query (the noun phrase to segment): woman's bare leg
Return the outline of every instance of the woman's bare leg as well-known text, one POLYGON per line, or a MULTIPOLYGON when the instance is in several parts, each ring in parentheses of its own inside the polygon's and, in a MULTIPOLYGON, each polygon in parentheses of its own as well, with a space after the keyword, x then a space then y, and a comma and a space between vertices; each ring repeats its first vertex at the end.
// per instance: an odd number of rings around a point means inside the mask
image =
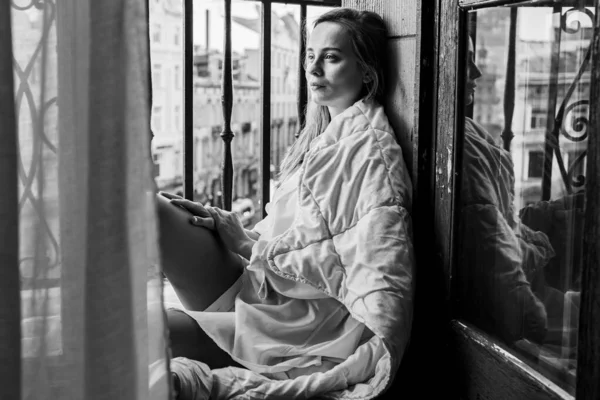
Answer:
POLYGON ((216 234, 211 230, 190 224, 189 219, 191 214, 187 211, 170 203, 168 199, 158 194, 157 199, 158 206, 160 246, 163 271, 185 308, 191 311, 203 311, 231 286, 239 277, 243 270, 242 264, 239 256, 227 250, 216 234))

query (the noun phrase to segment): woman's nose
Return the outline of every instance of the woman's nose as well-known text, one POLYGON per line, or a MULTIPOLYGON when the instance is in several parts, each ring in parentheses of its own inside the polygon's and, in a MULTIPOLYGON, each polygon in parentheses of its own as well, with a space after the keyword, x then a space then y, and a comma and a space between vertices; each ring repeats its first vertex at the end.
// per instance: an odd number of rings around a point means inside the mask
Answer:
POLYGON ((314 59, 316 60, 310 61, 308 62, 307 69, 306 69, 309 74, 317 76, 321 76, 322 74, 322 70, 320 65, 319 64, 318 59, 314 59))
POLYGON ((470 62, 469 65, 468 72, 469 78, 473 80, 477 79, 482 76, 482 72, 481 71, 478 67, 475 62, 470 62))

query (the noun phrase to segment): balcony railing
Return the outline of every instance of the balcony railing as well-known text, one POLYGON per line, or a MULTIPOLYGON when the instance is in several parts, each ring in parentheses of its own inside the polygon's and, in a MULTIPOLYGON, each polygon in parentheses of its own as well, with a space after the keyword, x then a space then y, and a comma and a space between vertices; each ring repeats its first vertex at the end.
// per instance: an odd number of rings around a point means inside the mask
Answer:
MULTIPOLYGON (((264 207, 270 196, 271 136, 271 21, 272 4, 282 3, 300 6, 299 41, 299 55, 297 69, 299 85, 297 95, 298 123, 293 125, 297 128, 296 138, 304 124, 304 111, 307 101, 307 88, 302 65, 306 42, 306 30, 307 6, 318 6, 335 7, 341 5, 341 0, 245 0, 262 4, 261 13, 261 41, 260 46, 262 50, 261 61, 260 118, 259 124, 261 134, 260 145, 260 161, 261 181, 260 200, 262 216, 266 216, 264 207)), ((232 75, 232 52, 231 41, 232 35, 231 0, 224 0, 224 19, 223 71, 221 79, 221 99, 223 123, 220 135, 223 142, 223 150, 221 170, 222 198, 221 208, 231 211, 232 205, 233 177, 232 141, 236 140, 231 128, 232 109, 234 105, 232 75)), ((193 168, 194 159, 193 112, 193 52, 194 48, 193 41, 193 10, 194 0, 184 0, 184 117, 184 154, 183 158, 184 184, 184 198, 193 199, 194 191, 193 168)))

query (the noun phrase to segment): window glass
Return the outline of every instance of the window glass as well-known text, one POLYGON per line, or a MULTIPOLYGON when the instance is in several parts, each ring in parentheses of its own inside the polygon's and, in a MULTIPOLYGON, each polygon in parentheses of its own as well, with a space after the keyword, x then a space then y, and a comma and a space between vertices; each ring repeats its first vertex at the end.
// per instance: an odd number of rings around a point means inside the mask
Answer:
POLYGON ((590 48, 592 37, 593 8, 529 7, 525 5, 517 7, 488 8, 470 12, 467 25, 469 33, 465 46, 466 52, 463 102, 465 113, 457 212, 458 231, 456 269, 456 292, 460 316, 497 339, 519 357, 573 395, 576 377, 577 338, 582 265, 588 114, 595 99, 589 99, 591 77, 590 48))

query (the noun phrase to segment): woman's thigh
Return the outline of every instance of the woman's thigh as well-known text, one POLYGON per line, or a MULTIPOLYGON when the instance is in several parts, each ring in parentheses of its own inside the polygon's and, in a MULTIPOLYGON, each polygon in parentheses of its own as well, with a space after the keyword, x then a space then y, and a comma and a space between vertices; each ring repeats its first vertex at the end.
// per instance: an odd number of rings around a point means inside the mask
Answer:
POLYGON ((185 308, 194 311, 203 311, 211 304, 237 280, 242 273, 243 269, 240 257, 226 249, 218 236, 212 230, 192 225, 189 221, 191 214, 187 211, 170 203, 164 196, 157 195, 161 259, 163 271, 185 308))
POLYGON ((235 362, 230 355, 221 349, 200 327, 194 319, 181 310, 169 309, 167 312, 167 322, 169 330, 170 344, 173 359, 174 357, 184 357, 202 362, 206 364, 212 369, 221 368, 231 366, 243 367, 235 362))

